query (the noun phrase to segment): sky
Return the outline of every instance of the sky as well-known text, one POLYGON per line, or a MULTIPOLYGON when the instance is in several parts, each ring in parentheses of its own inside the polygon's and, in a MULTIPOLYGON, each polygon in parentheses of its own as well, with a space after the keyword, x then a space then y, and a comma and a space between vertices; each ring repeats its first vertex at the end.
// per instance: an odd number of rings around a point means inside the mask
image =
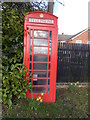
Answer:
POLYGON ((57 2, 56 1, 56 0, 55 0, 54 9, 54 16, 55 14, 58 18, 58 33, 60 34, 65 33, 63 34, 73 35, 87 28, 88 28, 88 3, 90 0, 57 0, 63 2, 65 5, 66 6, 63 6, 57 2))

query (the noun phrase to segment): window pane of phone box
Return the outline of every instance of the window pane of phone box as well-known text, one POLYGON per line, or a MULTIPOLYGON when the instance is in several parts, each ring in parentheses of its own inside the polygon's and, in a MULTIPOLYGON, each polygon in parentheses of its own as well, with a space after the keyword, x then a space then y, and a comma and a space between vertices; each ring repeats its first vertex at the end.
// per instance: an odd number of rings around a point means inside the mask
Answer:
POLYGON ((36 76, 42 78, 40 77, 45 77, 43 78, 47 77, 47 72, 33 72, 33 78, 36 78, 36 76))
POLYGON ((47 64, 33 64, 33 69, 36 70, 47 70, 47 64))
POLYGON ((46 47, 34 47, 34 54, 48 54, 48 48, 46 47))
POLYGON ((33 85, 46 85, 46 80, 45 80, 41 79, 43 80, 33 79, 33 85))
POLYGON ((37 87, 39 88, 35 87, 32 89, 33 94, 34 93, 46 93, 46 87, 37 87))
POLYGON ((48 31, 35 30, 34 33, 34 37, 43 38, 48 38, 48 31))
POLYGON ((48 40, 38 39, 34 39, 34 45, 47 46, 48 46, 48 40))
POLYGON ((47 58, 49 57, 46 56, 33 56, 33 61, 42 62, 47 62, 47 58))

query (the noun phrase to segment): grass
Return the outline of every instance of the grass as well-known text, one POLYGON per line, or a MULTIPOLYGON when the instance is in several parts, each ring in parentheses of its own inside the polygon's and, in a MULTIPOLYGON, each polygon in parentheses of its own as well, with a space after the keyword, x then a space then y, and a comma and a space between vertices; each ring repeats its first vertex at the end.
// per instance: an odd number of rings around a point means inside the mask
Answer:
POLYGON ((11 110, 7 108, 9 107, 5 105, 3 105, 3 118, 54 118, 52 119, 57 118, 88 118, 88 89, 86 88, 81 88, 73 89, 69 87, 70 88, 58 88, 56 94, 56 102, 54 103, 42 103, 38 106, 38 110, 33 112, 31 108, 32 101, 30 100, 32 99, 26 100, 28 99, 19 100, 15 100, 14 102, 11 110))

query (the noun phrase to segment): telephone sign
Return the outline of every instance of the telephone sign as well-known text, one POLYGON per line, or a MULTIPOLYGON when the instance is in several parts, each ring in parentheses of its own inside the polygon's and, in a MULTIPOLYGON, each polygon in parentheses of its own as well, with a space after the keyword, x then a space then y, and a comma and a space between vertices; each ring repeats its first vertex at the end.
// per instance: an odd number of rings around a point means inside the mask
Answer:
POLYGON ((41 19, 29 18, 29 22, 34 22, 43 23, 54 24, 54 21, 52 20, 47 19, 49 20, 46 19, 41 19))
POLYGON ((24 37, 23 41, 24 45, 23 50, 23 63, 27 66, 29 70, 32 75, 29 81, 27 82, 31 82, 32 88, 27 90, 26 95, 27 98, 31 98, 33 96, 34 98, 39 96, 42 93, 44 93, 44 97, 43 98, 44 102, 55 102, 56 94, 56 84, 57 60, 57 54, 58 34, 57 17, 49 13, 45 12, 31 12, 25 17, 24 26, 24 37))

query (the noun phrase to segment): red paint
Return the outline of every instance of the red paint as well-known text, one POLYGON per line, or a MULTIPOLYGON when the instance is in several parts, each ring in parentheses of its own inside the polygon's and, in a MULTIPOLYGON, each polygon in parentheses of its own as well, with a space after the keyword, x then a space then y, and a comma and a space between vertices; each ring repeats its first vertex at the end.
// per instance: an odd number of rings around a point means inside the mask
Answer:
POLYGON ((29 71, 33 73, 32 77, 31 78, 31 83, 33 88, 32 88, 30 93, 29 90, 26 92, 26 96, 27 98, 31 98, 33 96, 34 98, 39 96, 42 93, 40 92, 44 92, 44 94, 43 98, 44 102, 55 102, 56 94, 56 81, 57 63, 57 56, 58 38, 58 30, 57 21, 57 17, 49 13, 45 12, 31 12, 25 17, 24 26, 24 37, 23 41, 24 45, 23 50, 23 63, 28 67, 29 71), (51 47, 50 45, 50 33, 52 32, 51 43, 51 47), (38 91, 41 93, 37 93, 37 91, 37 90, 41 88, 41 90, 44 89, 43 91, 38 91), (51 48, 51 54, 49 54, 49 49, 51 48), (30 55, 32 56, 32 60, 30 61, 30 55), (49 62, 49 56, 51 56, 51 60, 49 62), (48 87, 50 86, 50 90, 48 93, 48 87), (32 48, 32 54, 30 50, 32 46, 32 48), (48 60, 44 61, 43 61, 44 58, 48 60), (36 91, 32 91, 36 88, 37 89, 36 91), (46 38, 45 39, 45 34, 48 37, 46 38), (37 59, 37 60, 34 58, 36 55, 37 59), (42 56, 43 56, 43 59, 41 57, 40 59, 38 58, 42 56), (42 49, 46 49, 46 52, 44 54, 45 50, 42 49), (31 70, 30 68, 30 64, 31 62, 31 70), (48 74, 50 71, 50 77, 48 74), (39 80, 41 80, 41 83, 39 83, 39 80), (50 85, 49 85, 48 81, 50 81, 50 85), (32 45, 31 44, 31 38, 32 40, 32 45), (40 40, 42 42, 39 44, 40 40), (49 63, 50 65, 50 70, 49 67, 49 63), (35 19, 34 21, 33 23, 33 19, 35 19), (37 65, 36 67, 35 69, 35 65, 37 65), (42 65, 42 69, 40 68, 42 65), (36 42, 33 41, 37 40, 36 41, 36 42), (30 17, 30 22, 29 20, 30 17), (27 29, 28 26, 28 31, 27 29), (32 29, 32 34, 31 32, 32 29), (38 73, 39 71, 39 75, 38 73), (40 76, 41 75, 43 76, 40 76), (33 78, 34 77, 36 78, 33 78))

